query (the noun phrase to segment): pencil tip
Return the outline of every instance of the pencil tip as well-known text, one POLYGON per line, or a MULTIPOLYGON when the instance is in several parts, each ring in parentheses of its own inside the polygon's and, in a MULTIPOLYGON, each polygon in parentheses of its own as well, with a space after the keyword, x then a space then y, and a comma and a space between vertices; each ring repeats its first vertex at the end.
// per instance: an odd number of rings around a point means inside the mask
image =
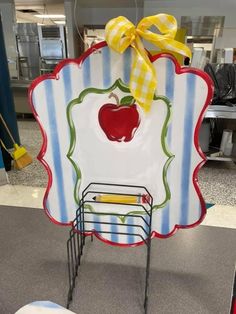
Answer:
POLYGON ((96 200, 96 196, 95 196, 91 199, 96 200))

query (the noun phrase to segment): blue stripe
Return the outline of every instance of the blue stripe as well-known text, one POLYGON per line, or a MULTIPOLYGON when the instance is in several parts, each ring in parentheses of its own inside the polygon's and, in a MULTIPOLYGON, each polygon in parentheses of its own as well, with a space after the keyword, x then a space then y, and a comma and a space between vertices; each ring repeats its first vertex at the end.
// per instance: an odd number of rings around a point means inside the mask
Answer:
POLYGON ((110 49, 107 47, 103 49, 102 54, 103 72, 103 87, 106 88, 110 87, 111 85, 111 76, 110 53, 110 49))
POLYGON ((83 65, 82 64, 83 74, 83 80, 84 88, 90 87, 91 85, 91 70, 90 61, 90 57, 89 57, 85 59, 83 65))
MULTIPOLYGON (((100 219, 99 215, 93 215, 93 220, 98 222, 96 223, 94 223, 94 227, 93 227, 95 231, 100 232, 102 230, 101 227, 102 225, 102 227, 105 226, 100 224, 100 219)), ((104 236, 102 233, 100 234, 103 236, 104 236)))
POLYGON ((36 301, 31 303, 30 304, 30 305, 35 306, 41 308, 45 308, 60 309, 66 309, 61 306, 57 304, 53 303, 49 301, 36 301))
POLYGON ((143 223, 143 227, 146 231, 148 234, 149 230, 150 216, 148 215, 146 215, 143 217, 147 223, 143 223))
POLYGON ((65 66, 67 67, 64 67, 61 75, 63 78, 64 87, 65 99, 65 105, 67 108, 67 106, 70 100, 71 102, 72 90, 71 74, 71 70, 70 66, 65 66))
MULTIPOLYGON (((165 88, 166 96, 171 102, 173 105, 174 91, 174 84, 175 76, 174 65, 172 61, 171 60, 167 60, 166 69, 166 79, 165 88)), ((167 137, 168 141, 169 147, 171 146, 171 136, 172 124, 170 123, 168 127, 167 137)))
MULTIPOLYGON (((173 62, 171 60, 167 60, 166 63, 166 75, 165 90, 165 94, 168 99, 173 103, 174 91, 174 81, 175 77, 174 66, 173 62)), ((162 209, 161 232, 163 234, 168 234, 170 231, 170 207, 168 202, 167 206, 162 209)), ((167 135, 167 139, 169 147, 171 147, 171 138, 172 124, 170 123, 168 127, 167 135)), ((168 178, 168 182, 169 182, 170 172, 170 167, 167 174, 168 178)))
MULTIPOLYGON (((138 233, 140 232, 141 234, 141 229, 137 231, 136 228, 137 227, 127 226, 127 230, 126 232, 131 234, 129 235, 127 235, 127 243, 130 244, 134 243, 135 242, 135 238, 132 234, 137 232, 138 233)), ((134 223, 134 218, 131 216, 129 216, 128 218, 127 216, 126 223, 129 224, 133 225, 134 223)), ((141 222, 141 219, 140 220, 141 222)), ((141 239, 140 240, 141 242, 141 239)))
POLYGON ((170 231, 170 208, 169 203, 162 209, 162 213, 161 230, 161 234, 168 234, 170 231))
MULTIPOLYGON (((117 243, 119 242, 119 239, 117 234, 111 234, 111 241, 117 243)), ((118 232, 118 226, 116 225, 111 225, 111 232, 118 232)), ((111 216, 111 222, 113 223, 117 223, 118 218, 113 216, 111 216)))
POLYGON ((184 138, 183 149, 182 156, 183 154, 182 162, 182 166, 181 189, 181 206, 180 225, 188 225, 188 215, 189 193, 190 178, 191 156, 192 147, 193 123, 194 104, 195 94, 195 89, 196 77, 192 74, 187 74, 187 81, 185 101, 185 105, 184 128, 184 138))
POLYGON ((68 216, 66 210, 66 204, 64 192, 64 181, 62 165, 61 159, 60 144, 60 140, 58 134, 58 128, 56 116, 55 99, 51 80, 47 80, 44 82, 44 86, 46 94, 47 111, 49 124, 51 138, 50 139, 52 151, 52 156, 55 169, 55 172, 53 180, 57 181, 56 187, 57 185, 57 195, 59 200, 60 218, 60 222, 68 222, 68 216))
POLYGON ((123 54, 123 71, 124 75, 123 79, 125 84, 129 85, 130 78, 131 66, 131 61, 132 63, 131 56, 131 48, 128 48, 123 54))
MULTIPOLYGON (((68 66, 64 67, 62 73, 64 87, 65 103, 65 104, 66 109, 68 105, 71 100, 72 95, 72 91, 71 72, 71 68, 68 64, 68 66)), ((76 175, 75 169, 74 168, 71 163, 69 163, 71 167, 72 176, 72 181, 74 184, 75 187, 76 180, 73 180, 76 175)), ((69 144, 70 142, 70 135, 69 126, 68 124, 67 133, 67 138, 69 144)), ((69 179, 69 176, 68 177, 69 179)))

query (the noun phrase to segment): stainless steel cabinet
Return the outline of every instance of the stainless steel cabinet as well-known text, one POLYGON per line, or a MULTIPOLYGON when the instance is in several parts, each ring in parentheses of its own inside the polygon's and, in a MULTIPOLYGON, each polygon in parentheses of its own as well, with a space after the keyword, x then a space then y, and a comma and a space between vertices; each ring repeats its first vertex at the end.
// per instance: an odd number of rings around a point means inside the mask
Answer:
POLYGON ((18 61, 18 71, 20 79, 31 80, 39 76, 39 57, 40 59, 39 44, 38 31, 37 24, 33 23, 17 23, 17 38, 18 56, 19 54, 18 61))
MULTIPOLYGON (((211 105, 205 115, 205 118, 220 119, 231 119, 235 120, 235 126, 236 124, 236 106, 228 107, 230 106, 221 106, 217 105, 215 106, 211 105)), ((236 161, 236 156, 216 156, 208 156, 207 158, 208 160, 225 161, 236 161)))

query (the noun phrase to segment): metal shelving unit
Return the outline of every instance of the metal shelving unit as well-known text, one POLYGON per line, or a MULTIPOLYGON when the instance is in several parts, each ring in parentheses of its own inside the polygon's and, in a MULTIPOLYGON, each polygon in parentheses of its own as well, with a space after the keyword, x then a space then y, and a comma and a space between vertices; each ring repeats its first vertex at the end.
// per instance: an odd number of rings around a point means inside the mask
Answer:
POLYGON ((208 109, 205 115, 205 118, 209 118, 218 119, 216 118, 225 119, 236 119, 236 106, 231 107, 227 106, 218 106, 211 105, 208 109))
POLYGON ((236 162, 236 156, 232 156, 226 157, 228 156, 223 156, 215 157, 207 156, 207 160, 216 161, 225 161, 229 162, 233 161, 231 162, 236 162))
MULTIPOLYGON (((205 115, 205 118, 218 119, 236 119, 236 106, 229 107, 229 106, 218 106, 211 105, 208 109, 205 115)), ((236 156, 211 156, 207 156, 207 160, 218 161, 236 162, 236 156)))

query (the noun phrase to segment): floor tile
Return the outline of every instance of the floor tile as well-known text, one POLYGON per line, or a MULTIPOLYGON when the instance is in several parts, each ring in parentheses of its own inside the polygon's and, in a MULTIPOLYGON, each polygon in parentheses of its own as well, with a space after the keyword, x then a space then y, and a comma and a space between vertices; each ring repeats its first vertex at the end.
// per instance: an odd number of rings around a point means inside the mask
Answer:
POLYGON ((0 205, 17 206, 24 207, 39 208, 43 208, 43 197, 45 192, 45 188, 39 187, 35 187, 16 185, 12 185, 8 184, 0 187, 0 205))
POLYGON ((236 228, 236 207, 232 206, 218 205, 214 205, 214 206, 208 209, 207 214, 203 222, 202 221, 202 225, 205 225, 219 227, 232 228, 236 228))

